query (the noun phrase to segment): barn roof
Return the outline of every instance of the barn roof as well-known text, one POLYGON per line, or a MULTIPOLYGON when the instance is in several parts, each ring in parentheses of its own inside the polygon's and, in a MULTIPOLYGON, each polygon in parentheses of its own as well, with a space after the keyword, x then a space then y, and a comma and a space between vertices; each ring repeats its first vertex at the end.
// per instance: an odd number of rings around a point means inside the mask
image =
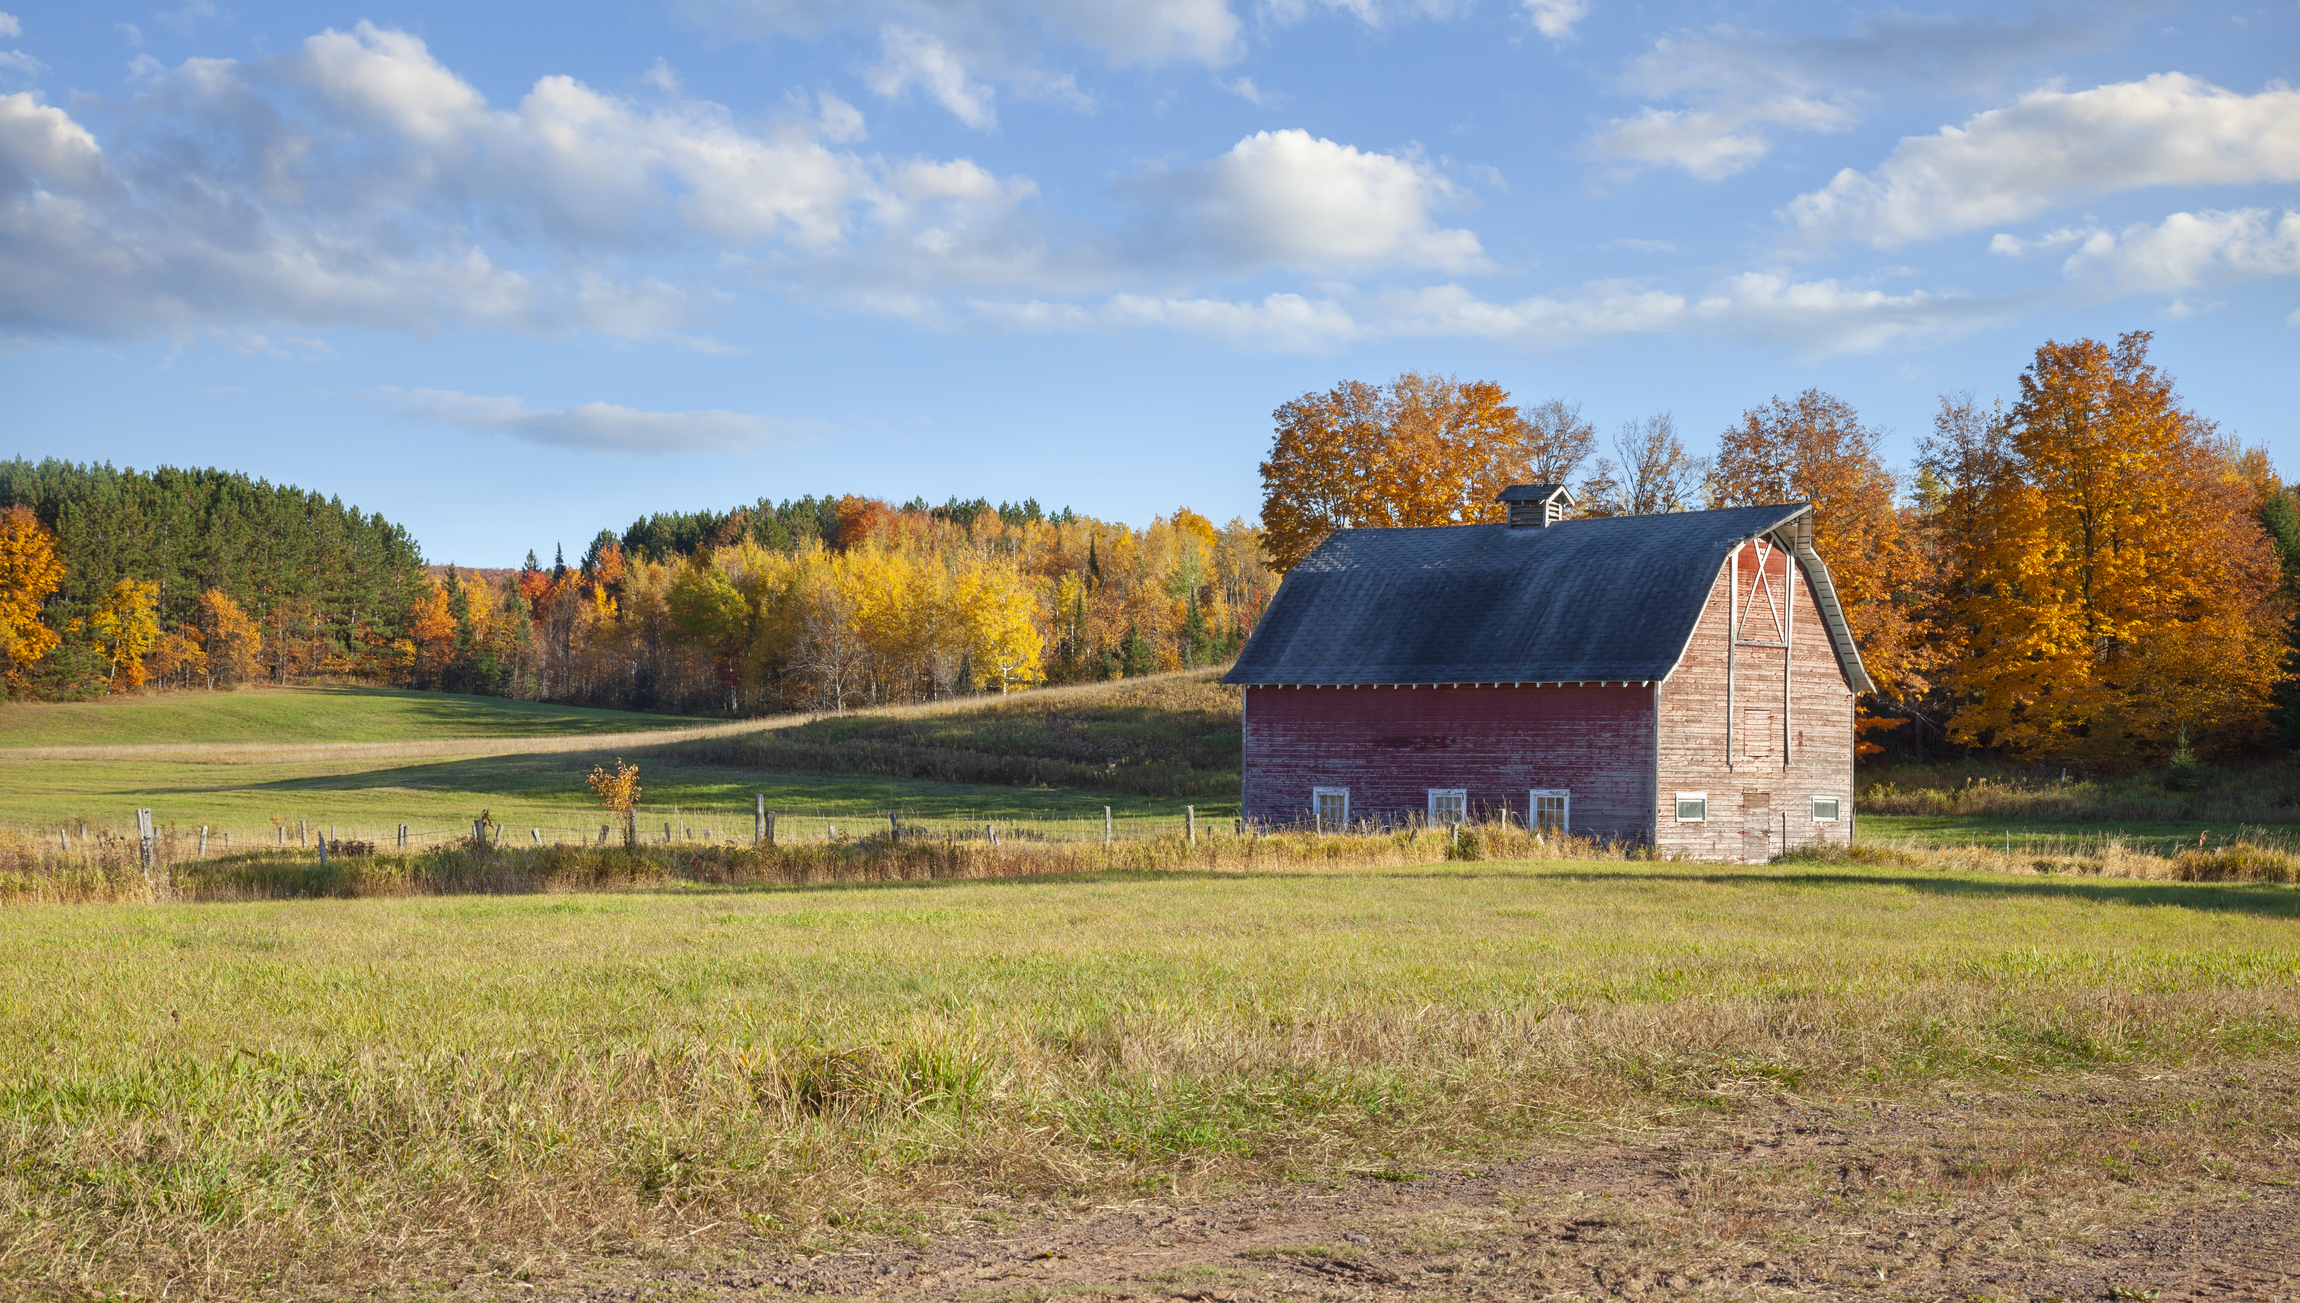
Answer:
POLYGON ((1777 530, 1802 562, 1847 678, 1857 691, 1872 691, 1825 567, 1810 545, 1810 503, 1575 520, 1537 529, 1496 524, 1339 530, 1288 574, 1225 683, 1363 685, 1408 683, 1657 681, 1667 677, 1680 659, 1723 566, 1737 546, 1777 530))

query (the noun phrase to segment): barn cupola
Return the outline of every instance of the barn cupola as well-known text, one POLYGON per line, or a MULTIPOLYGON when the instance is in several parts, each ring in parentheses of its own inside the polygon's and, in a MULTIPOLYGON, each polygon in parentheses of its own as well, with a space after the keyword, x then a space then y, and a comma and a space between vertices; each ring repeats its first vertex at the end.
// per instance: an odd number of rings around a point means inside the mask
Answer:
POLYGON ((1514 528, 1545 528, 1560 521, 1566 508, 1576 505, 1569 488, 1562 484, 1510 485, 1498 495, 1497 500, 1508 505, 1508 525, 1514 528))

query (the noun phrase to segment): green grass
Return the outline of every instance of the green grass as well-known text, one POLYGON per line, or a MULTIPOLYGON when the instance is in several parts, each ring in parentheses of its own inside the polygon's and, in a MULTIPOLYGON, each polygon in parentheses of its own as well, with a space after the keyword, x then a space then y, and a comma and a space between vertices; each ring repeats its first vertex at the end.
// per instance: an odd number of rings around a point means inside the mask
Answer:
POLYGON ((0 748, 189 743, 251 743, 384 742, 487 737, 553 737, 669 728, 698 721, 679 717, 514 701, 500 698, 360 687, 262 688, 225 692, 173 691, 74 703, 11 703, 0 706, 0 748))
POLYGON ((2300 893, 2290 888, 1936 874, 1825 865, 1727 871, 1668 864, 1481 864, 1333 874, 1162 874, 850 887, 132 907, 24 907, 0 911, 0 1205, 12 1209, 0 1278, 24 1290, 228 1297, 312 1295, 323 1281, 449 1280, 472 1265, 610 1245, 736 1243, 906 1224, 918 1191, 1128 1195, 1211 1177, 1433 1170, 1557 1131, 1728 1112, 1768 1092, 1880 1092, 1931 1080, 2282 1054, 2300 1046, 2300 893))
POLYGON ((866 714, 820 719, 782 730, 686 744, 671 754, 747 767, 1131 793, 1140 796, 1234 799, 1241 784, 1242 724, 1241 690, 1219 684, 1219 668, 989 699, 961 710, 938 713, 866 714))
MULTIPOLYGON (((57 826, 131 827, 134 809, 150 808, 157 824, 233 830, 239 846, 271 835, 272 819, 338 827, 345 838, 374 839, 407 822, 421 834, 463 835, 482 810, 520 833, 541 826, 547 839, 594 834, 602 817, 583 780, 592 767, 622 754, 641 766, 641 825, 657 835, 666 818, 750 835, 755 793, 787 817, 802 815, 805 835, 821 835, 824 822, 883 817, 886 811, 945 822, 1040 822, 1098 835, 1106 803, 1131 824, 1176 825, 1186 801, 1132 795, 844 775, 778 773, 669 758, 663 748, 597 751, 410 760, 324 759, 222 763, 168 760, 0 762, 0 783, 7 785, 0 818, 25 831, 51 836, 57 826)), ((1202 818, 1234 818, 1238 800, 1195 802, 1202 818)))

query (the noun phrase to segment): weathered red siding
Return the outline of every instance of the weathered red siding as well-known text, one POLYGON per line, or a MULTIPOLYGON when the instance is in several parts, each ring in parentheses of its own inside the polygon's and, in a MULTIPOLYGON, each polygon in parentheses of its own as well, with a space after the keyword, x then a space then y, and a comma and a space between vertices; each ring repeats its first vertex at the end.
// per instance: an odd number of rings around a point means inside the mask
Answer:
MULTIPOLYGON (((1657 849, 1709 860, 1760 861, 1778 853, 1783 845, 1846 841, 1852 831, 1854 694, 1838 663, 1807 576, 1799 570, 1786 684, 1781 649, 1740 646, 1733 648, 1730 760, 1728 764, 1727 648, 1729 571, 1721 572, 1682 661, 1660 688, 1657 849), (1677 792, 1707 792, 1707 822, 1682 824, 1674 817, 1677 792), (1830 796, 1839 802, 1837 821, 1815 822, 1811 801, 1830 796)), ((1760 550, 1754 544, 1743 548, 1738 566, 1745 601, 1760 550)), ((1745 627, 1758 640, 1778 640, 1769 607, 1745 627)), ((1774 547, 1765 564, 1778 592, 1788 555, 1774 547)))
POLYGON ((1249 688, 1244 693, 1244 813, 1251 819, 1292 822, 1310 817, 1313 787, 1348 787, 1353 818, 1425 812, 1428 789, 1466 789, 1473 809, 1491 812, 1506 808, 1522 824, 1532 788, 1570 789, 1573 832, 1595 835, 1648 837, 1654 805, 1653 690, 1645 686, 1249 688))

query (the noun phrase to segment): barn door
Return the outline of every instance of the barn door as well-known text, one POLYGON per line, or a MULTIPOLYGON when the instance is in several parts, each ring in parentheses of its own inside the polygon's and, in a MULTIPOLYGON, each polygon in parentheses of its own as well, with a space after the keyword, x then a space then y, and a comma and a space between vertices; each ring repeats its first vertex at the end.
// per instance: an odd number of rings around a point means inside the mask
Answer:
POLYGON ((1754 861, 1769 860, 1772 856, 1773 814, 1771 804, 1771 793, 1767 791, 1750 791, 1743 794, 1743 829, 1744 847, 1741 858, 1754 861))

